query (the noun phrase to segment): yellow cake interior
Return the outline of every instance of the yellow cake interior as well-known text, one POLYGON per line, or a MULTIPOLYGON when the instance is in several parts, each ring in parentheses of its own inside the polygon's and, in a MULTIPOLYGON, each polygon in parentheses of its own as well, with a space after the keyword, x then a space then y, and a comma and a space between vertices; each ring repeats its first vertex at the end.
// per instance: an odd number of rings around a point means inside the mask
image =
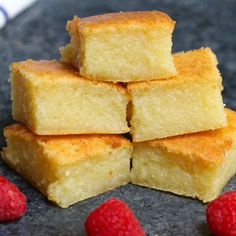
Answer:
POLYGON ((130 142, 123 137, 118 135, 85 135, 63 136, 38 136, 33 134, 19 123, 6 128, 3 133, 7 139, 7 145, 2 154, 3 160, 31 183, 49 199, 61 207, 67 207, 77 202, 107 191, 119 186, 126 184, 130 181, 130 161, 132 150, 132 146, 130 142))

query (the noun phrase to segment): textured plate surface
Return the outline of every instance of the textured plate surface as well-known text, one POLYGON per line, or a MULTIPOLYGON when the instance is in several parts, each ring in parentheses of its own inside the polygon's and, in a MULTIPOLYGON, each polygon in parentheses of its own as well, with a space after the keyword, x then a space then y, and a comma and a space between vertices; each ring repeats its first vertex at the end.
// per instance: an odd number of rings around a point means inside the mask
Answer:
MULTIPOLYGON (((5 145, 2 133, 3 127, 13 122, 11 117, 10 106, 8 76, 8 67, 9 63, 29 58, 38 59, 51 59, 59 57, 57 48, 65 44, 69 38, 65 30, 65 22, 74 15, 86 16, 108 12, 134 10, 150 10, 154 9, 164 11, 171 15, 177 22, 174 34, 174 51, 194 49, 203 46, 209 46, 213 48, 220 62, 219 67, 223 77, 225 89, 223 93, 225 105, 236 110, 236 5, 234 0, 191 0, 187 1, 181 0, 177 1, 137 0, 105 0, 101 1, 93 0, 54 0, 48 1, 44 0, 38 2, 9 23, 5 28, 0 31, 0 148, 5 145)), ((18 175, 8 168, 4 163, 0 160, 0 173, 6 176, 20 187, 26 194, 28 198, 28 210, 26 215, 18 221, 0 224, 0 235, 36 235, 84 235, 83 223, 88 213, 101 202, 112 196, 119 197, 127 202, 141 221, 144 228, 150 236, 157 234, 160 236, 179 235, 193 236, 198 235, 211 235, 208 230, 204 216, 205 205, 195 200, 136 186, 130 184, 115 190, 79 203, 67 209, 61 209, 48 202, 38 191, 33 188, 18 175)), ((236 177, 226 186, 225 190, 236 189, 236 177)))

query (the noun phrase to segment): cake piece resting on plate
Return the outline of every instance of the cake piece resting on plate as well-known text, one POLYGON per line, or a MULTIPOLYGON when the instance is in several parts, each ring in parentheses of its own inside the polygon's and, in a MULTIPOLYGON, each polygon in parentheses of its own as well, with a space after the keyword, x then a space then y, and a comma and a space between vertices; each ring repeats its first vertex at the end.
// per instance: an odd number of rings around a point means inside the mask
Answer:
POLYGON ((175 23, 169 16, 164 13, 156 11, 143 11, 138 12, 128 12, 112 13, 82 18, 75 17, 67 23, 67 29, 71 37, 71 44, 61 49, 62 61, 70 62, 80 70, 82 76, 92 79, 117 82, 123 82, 156 79, 175 75, 176 71, 171 53, 172 41, 172 34, 175 23))
POLYGON ((107 191, 130 182, 130 161, 132 150, 132 144, 126 139, 120 135, 83 135, 61 136, 39 136, 34 134, 21 124, 14 124, 4 129, 4 133, 7 143, 7 147, 2 151, 2 159, 52 201, 61 207, 67 207, 77 202, 107 191))
POLYGON ((55 61, 36 61, 28 60, 22 62, 14 63, 10 66, 11 74, 12 98, 13 102, 12 106, 14 119, 22 122, 36 134, 45 135, 103 133, 125 133, 129 131, 126 120, 126 108, 129 101, 129 96, 125 88, 120 85, 107 82, 97 82, 85 79, 80 76, 77 71, 70 66, 66 64, 55 61))
POLYGON ((134 143, 133 163, 133 167, 131 171, 131 182, 136 184, 170 192, 181 195, 197 198, 205 202, 211 201, 218 196, 226 183, 236 173, 236 113, 230 110, 226 110, 228 118, 228 127, 220 129, 172 137, 137 143, 134 143))
POLYGON ((174 54, 174 59, 178 74, 177 76, 167 79, 155 81, 137 82, 128 84, 128 89, 131 95, 132 105, 131 128, 133 141, 143 141, 189 133, 214 129, 226 126, 227 121, 221 94, 222 86, 222 78, 216 66, 217 62, 216 57, 210 48, 201 48, 201 49, 174 54))

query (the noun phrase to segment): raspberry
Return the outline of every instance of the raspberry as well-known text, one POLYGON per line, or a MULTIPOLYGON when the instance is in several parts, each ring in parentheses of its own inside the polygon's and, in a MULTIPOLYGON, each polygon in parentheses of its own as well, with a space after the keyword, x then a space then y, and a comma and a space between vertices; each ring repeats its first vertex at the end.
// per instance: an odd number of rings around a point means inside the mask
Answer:
POLYGON ((125 202, 115 198, 110 198, 99 206, 95 210, 91 212, 85 222, 85 227, 86 231, 89 236, 115 236, 113 235, 120 236, 144 236, 146 235, 139 222, 125 202))
POLYGON ((206 211, 207 221, 210 229, 218 236, 236 236, 236 191, 229 191, 219 197, 208 204, 206 211))
POLYGON ((16 185, 7 180, 4 176, 0 176, 0 221, 7 221, 14 220, 19 218, 25 213, 26 209, 26 196, 18 189, 16 185))

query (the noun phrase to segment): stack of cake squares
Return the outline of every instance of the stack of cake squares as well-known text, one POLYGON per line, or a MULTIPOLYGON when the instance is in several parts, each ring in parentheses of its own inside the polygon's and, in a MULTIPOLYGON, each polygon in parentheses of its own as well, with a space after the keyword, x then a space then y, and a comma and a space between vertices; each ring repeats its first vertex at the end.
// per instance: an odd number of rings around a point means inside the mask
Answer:
POLYGON ((226 183, 236 173, 236 112, 224 108, 221 94, 222 88, 222 79, 217 67, 217 58, 210 48, 202 48, 191 51, 172 54, 172 35, 175 23, 167 14, 156 11, 114 13, 82 18, 75 17, 67 23, 66 27, 71 39, 67 45, 60 49, 61 61, 37 61, 29 60, 11 64, 12 111, 14 119, 19 122, 3 129, 8 144, 2 153, 3 160, 24 177, 52 201, 62 207, 67 207, 77 202, 130 182, 140 185, 196 198, 206 202, 216 198, 226 183), (128 133, 131 129, 132 143, 121 134, 128 133))

